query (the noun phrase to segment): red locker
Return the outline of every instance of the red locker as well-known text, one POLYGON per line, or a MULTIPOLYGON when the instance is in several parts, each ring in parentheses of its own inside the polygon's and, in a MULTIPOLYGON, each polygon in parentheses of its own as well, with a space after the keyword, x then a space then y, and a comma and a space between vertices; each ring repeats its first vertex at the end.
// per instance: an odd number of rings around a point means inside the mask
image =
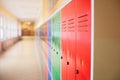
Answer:
POLYGON ((91 52, 91 3, 90 1, 92 0, 76 0, 76 17, 77 29, 76 34, 77 32, 76 49, 77 49, 76 52, 76 80, 90 80, 90 72, 91 56, 90 58, 91 52))
POLYGON ((75 0, 72 0, 70 3, 63 8, 61 14, 63 22, 64 25, 65 23, 66 27, 65 26, 66 30, 66 34, 63 32, 63 36, 65 36, 66 35, 67 39, 65 38, 66 39, 64 44, 64 40, 63 42, 63 45, 62 46, 64 49, 63 50, 63 55, 65 53, 66 58, 65 62, 66 60, 66 64, 64 61, 63 64, 64 62, 63 66, 63 70, 65 70, 64 68, 66 67, 66 71, 63 71, 62 74, 64 78, 62 79, 65 80, 75 80, 75 69, 76 71, 75 66, 76 66, 75 62, 76 58, 75 60, 76 54, 75 56, 76 52, 75 54, 75 47, 76 49, 75 44, 75 0), (66 78, 65 75, 64 74, 66 74, 66 78), (64 50, 65 49, 65 52, 64 50), (65 67, 64 66, 65 64, 65 67), (64 79, 65 78, 67 79, 64 79))
MULTIPOLYGON (((62 33, 61 31, 62 37, 61 41, 62 47, 62 57, 61 55, 62 63, 62 67, 61 65, 62 69, 62 80, 67 80, 67 72, 66 74, 67 70, 67 64, 66 66, 67 58, 66 54, 67 52, 67 47, 66 49, 67 43, 67 34, 66 30, 67 32, 66 27, 67 23, 66 25, 66 19, 65 21, 64 16, 62 16, 62 27, 61 25, 62 29, 61 28, 62 33)), ((62 12, 61 14, 63 14, 62 12)))
POLYGON ((75 48, 76 50, 75 43, 75 36, 76 38, 75 33, 75 0, 73 0, 66 6, 67 10, 67 34, 68 38, 67 53, 67 80, 76 80, 75 77, 76 63, 75 65, 76 61, 75 62, 76 58, 75 60, 76 56, 75 48))

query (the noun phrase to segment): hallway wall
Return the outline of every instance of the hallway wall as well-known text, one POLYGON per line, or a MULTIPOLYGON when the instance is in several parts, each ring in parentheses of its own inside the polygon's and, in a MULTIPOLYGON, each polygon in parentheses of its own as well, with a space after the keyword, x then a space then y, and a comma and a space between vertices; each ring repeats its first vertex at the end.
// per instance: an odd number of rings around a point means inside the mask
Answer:
POLYGON ((7 49, 15 43, 20 40, 21 32, 20 23, 18 19, 7 10, 3 7, 1 5, 0 7, 0 54, 5 50, 7 49))
POLYGON ((94 44, 95 42, 94 48, 95 52, 93 53, 95 54, 94 57, 95 58, 94 61, 94 80, 120 80, 120 0, 95 0, 95 40, 94 44))
POLYGON ((37 21, 35 23, 35 29, 38 28, 49 19, 50 19, 50 17, 54 16, 55 12, 57 12, 58 11, 68 3, 72 0, 41 0, 41 5, 40 3, 41 8, 41 12, 43 13, 39 14, 37 21), (51 5, 51 9, 50 7, 51 5), (43 6, 43 4, 44 4, 44 5, 43 6))

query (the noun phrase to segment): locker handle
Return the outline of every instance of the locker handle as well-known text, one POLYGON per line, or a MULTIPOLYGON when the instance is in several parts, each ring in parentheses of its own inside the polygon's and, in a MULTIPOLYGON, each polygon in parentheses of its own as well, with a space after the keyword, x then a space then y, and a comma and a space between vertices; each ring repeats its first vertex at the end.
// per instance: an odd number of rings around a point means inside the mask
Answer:
POLYGON ((55 53, 58 54, 58 52, 55 53))
POLYGON ((67 65, 69 65, 69 62, 67 62, 67 65))
POLYGON ((79 70, 76 70, 76 74, 79 74, 79 70))
POLYGON ((63 59, 63 56, 61 56, 61 59, 63 59))

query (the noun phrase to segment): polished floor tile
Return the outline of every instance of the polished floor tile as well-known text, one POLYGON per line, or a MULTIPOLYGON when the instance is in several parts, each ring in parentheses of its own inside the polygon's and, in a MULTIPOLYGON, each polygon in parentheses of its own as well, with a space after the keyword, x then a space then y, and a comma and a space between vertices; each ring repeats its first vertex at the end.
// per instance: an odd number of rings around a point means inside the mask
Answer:
POLYGON ((24 37, 23 40, 17 43, 3 54, 3 55, 0 59, 0 80, 42 80, 41 76, 42 72, 40 64, 41 64, 39 60, 40 60, 39 54, 38 56, 35 46, 34 42, 35 43, 33 38, 24 37))

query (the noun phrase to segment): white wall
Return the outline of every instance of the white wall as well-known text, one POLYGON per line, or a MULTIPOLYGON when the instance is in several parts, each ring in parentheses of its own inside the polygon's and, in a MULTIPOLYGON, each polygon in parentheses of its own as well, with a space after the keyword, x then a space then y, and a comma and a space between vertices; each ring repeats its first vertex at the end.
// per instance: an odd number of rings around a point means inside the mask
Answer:
POLYGON ((95 50, 94 57, 95 55, 94 65, 95 63, 94 70, 94 80, 120 80, 120 0, 95 0, 95 50))

